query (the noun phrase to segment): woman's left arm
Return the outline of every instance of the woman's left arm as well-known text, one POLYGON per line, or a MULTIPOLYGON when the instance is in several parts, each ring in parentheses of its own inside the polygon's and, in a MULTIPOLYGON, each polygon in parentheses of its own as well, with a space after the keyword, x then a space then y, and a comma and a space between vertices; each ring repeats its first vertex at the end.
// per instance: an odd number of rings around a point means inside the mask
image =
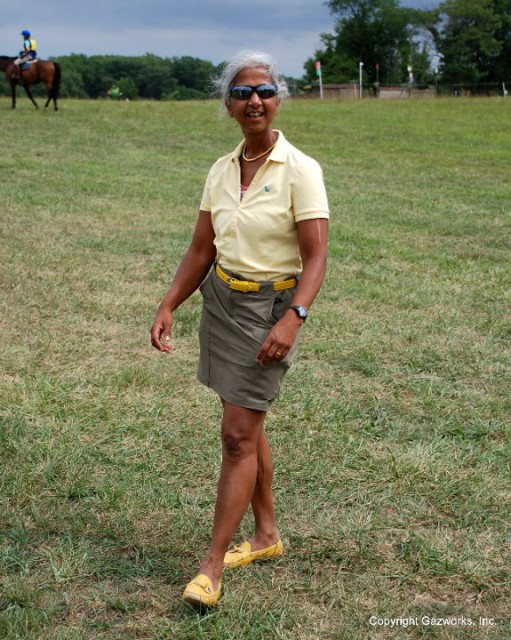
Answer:
MULTIPOLYGON (((303 269, 292 303, 309 309, 321 287, 326 270, 327 257, 328 219, 319 218, 297 222, 299 247, 303 265, 303 269)), ((270 331, 256 358, 259 364, 266 364, 282 360, 291 349, 297 337, 299 329, 303 322, 293 310, 289 309, 270 331)))

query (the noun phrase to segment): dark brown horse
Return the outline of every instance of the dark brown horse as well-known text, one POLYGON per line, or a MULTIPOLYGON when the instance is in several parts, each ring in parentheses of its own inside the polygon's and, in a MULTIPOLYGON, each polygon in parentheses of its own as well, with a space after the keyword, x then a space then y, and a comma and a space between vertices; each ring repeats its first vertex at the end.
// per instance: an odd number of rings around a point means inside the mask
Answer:
POLYGON ((20 78, 16 78, 16 66, 13 64, 16 58, 5 56, 0 56, 0 71, 4 71, 10 85, 12 98, 12 108, 16 108, 16 84, 21 85, 36 108, 38 108, 38 103, 34 100, 29 87, 43 81, 48 91, 48 98, 46 102, 45 109, 52 99, 56 110, 58 109, 57 102, 61 79, 61 68, 59 64, 52 61, 40 60, 22 65, 23 69, 20 69, 20 78))

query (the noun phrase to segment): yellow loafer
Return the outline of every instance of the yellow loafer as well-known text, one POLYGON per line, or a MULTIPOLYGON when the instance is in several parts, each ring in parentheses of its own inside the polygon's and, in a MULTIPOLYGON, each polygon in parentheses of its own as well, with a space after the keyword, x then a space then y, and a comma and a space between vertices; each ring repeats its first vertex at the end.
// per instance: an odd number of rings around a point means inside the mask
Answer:
POLYGON ((187 603, 197 606, 215 607, 221 596, 221 580, 216 591, 209 577, 203 574, 198 574, 186 587, 182 596, 187 603))
POLYGON ((252 551, 250 542, 246 541, 241 544, 234 547, 225 554, 224 559, 224 567, 233 568, 248 564, 256 560, 280 557, 283 555, 283 545, 280 539, 275 545, 259 550, 252 551))

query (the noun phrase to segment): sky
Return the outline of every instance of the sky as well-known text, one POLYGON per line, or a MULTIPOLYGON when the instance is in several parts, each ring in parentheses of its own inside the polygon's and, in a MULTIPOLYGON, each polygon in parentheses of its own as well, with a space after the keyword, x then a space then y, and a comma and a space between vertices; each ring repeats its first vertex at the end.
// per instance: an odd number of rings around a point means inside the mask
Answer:
MULTIPOLYGON (((39 57, 46 58, 79 53, 87 55, 109 54, 135 56, 151 53, 164 58, 171 57, 192 56, 218 64, 242 49, 252 49, 269 52, 276 59, 280 70, 285 76, 300 77, 304 74, 303 65, 321 45, 320 34, 333 31, 335 20, 322 0, 260 0, 250 4, 236 0, 26 0, 21 3, 0 0, 2 6, 0 18, 0 55, 16 55, 22 46, 20 31, 29 29, 37 42, 39 57)), ((402 0, 400 5, 421 8, 433 8, 439 3, 434 0, 402 0)))

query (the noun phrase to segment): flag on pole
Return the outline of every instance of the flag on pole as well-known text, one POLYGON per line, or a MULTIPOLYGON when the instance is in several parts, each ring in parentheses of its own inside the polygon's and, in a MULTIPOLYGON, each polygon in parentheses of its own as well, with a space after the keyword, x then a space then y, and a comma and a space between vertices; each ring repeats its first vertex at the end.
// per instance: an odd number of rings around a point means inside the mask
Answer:
POLYGON ((315 63, 316 75, 317 75, 319 79, 320 91, 320 98, 323 99, 323 89, 322 80, 321 63, 318 59, 315 63))

